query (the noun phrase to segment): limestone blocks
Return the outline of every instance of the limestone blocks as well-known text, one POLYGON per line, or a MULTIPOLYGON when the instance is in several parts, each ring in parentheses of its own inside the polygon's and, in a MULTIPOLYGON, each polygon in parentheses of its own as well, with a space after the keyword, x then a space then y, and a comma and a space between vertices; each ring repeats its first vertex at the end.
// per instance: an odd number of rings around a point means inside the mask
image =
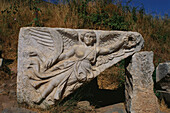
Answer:
POLYGON ((126 71, 126 80, 125 87, 126 105, 126 109, 128 113, 159 113, 159 108, 156 96, 155 95, 153 89, 153 85, 152 74, 154 70, 153 57, 153 52, 148 52, 147 51, 143 52, 136 53, 131 57, 133 58, 129 58, 129 61, 126 61, 127 70, 126 71))
POLYGON ((160 93, 160 97, 162 100, 163 98, 165 102, 170 108, 170 62, 163 62, 165 63, 161 63, 157 66, 156 71, 156 87, 157 91, 160 93))
POLYGON ((35 27, 25 27, 20 30, 18 50, 18 65, 17 88, 17 98, 19 103, 26 103, 32 106, 38 106, 36 107, 46 108, 51 105, 54 105, 57 101, 62 99, 67 96, 82 85, 84 83, 88 82, 94 78, 98 75, 103 71, 113 65, 140 50, 143 46, 144 41, 140 33, 134 32, 112 31, 93 30, 77 29, 54 28, 50 28, 42 27, 39 28, 35 27))
POLYGON ((156 71, 156 82, 158 82, 164 78, 165 77, 170 75, 170 60, 169 62, 161 63, 157 66, 156 71))

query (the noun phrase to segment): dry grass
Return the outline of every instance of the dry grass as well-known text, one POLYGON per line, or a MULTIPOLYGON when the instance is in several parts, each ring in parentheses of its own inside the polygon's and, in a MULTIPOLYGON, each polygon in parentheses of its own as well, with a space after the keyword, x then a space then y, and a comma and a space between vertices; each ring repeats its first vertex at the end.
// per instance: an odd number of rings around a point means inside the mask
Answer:
MULTIPOLYGON (((38 18, 39 26, 48 27, 76 28, 99 29, 110 30, 114 30, 109 27, 102 24, 99 25, 94 23, 89 19, 91 18, 90 14, 102 14, 103 10, 107 12, 110 19, 114 15, 113 11, 117 13, 119 16, 123 16, 125 18, 125 22, 129 22, 131 24, 128 26, 129 30, 136 31, 142 34, 144 38, 145 42, 145 46, 142 50, 150 51, 154 51, 154 63, 156 67, 160 62, 170 61, 170 23, 170 19, 153 18, 152 16, 148 15, 144 15, 141 17, 140 13, 136 12, 137 21, 135 23, 132 19, 133 14, 129 11, 125 13, 123 12, 122 8, 117 5, 112 4, 108 4, 104 7, 99 1, 97 2, 88 2, 86 10, 87 11, 89 18, 88 19, 82 18, 79 14, 77 9, 77 5, 71 2, 68 4, 60 4, 56 5, 44 2, 39 3, 36 7, 40 8, 42 10, 38 12, 38 18), (165 38, 166 35, 166 40, 165 38)), ((6 0, 0 0, 0 11, 4 11, 6 9, 12 13, 0 13, 0 43, 2 40, 2 48, 3 52, 2 57, 6 59, 13 59, 14 63, 9 66, 10 69, 17 66, 17 53, 18 37, 19 31, 21 27, 30 26, 37 26, 34 20, 36 16, 35 11, 30 9, 28 2, 22 2, 25 0, 11 0, 11 2, 7 2, 6 0), (14 10, 14 6, 16 6, 18 11, 17 10, 15 14, 11 12, 14 10), (18 1, 16 5, 14 5, 14 1, 18 1), (11 10, 10 6, 13 6, 11 10)), ((119 78, 120 74, 119 72, 124 72, 120 66, 115 66, 106 71, 100 75, 98 80, 100 88, 111 89, 117 88, 119 86, 119 82, 123 78, 119 78)), ((83 5, 80 2, 79 5, 83 5)), ((102 21, 101 23, 103 23, 103 19, 102 21)), ((26 0, 24 1, 30 1, 26 0)))
MULTIPOLYGON (((88 14, 95 14, 97 13, 102 14, 103 10, 109 13, 108 14, 109 18, 115 15, 114 14, 113 11, 119 15, 125 17, 125 21, 130 23, 129 27, 131 31, 136 31, 142 34, 144 38, 145 42, 145 46, 143 50, 149 51, 153 51, 155 55, 154 59, 154 63, 156 66, 161 62, 170 61, 170 43, 169 45, 170 40, 169 35, 170 37, 170 18, 164 20, 160 18, 156 19, 149 15, 144 15, 141 17, 140 13, 136 12, 137 21, 135 23, 132 19, 133 14, 129 11, 124 13, 122 9, 116 5, 112 4, 105 5, 105 7, 101 6, 101 2, 97 2, 88 2, 86 10, 88 14), (166 41, 164 41, 164 37, 162 37, 166 35, 166 41), (160 36, 160 38, 156 38, 160 36)), ((0 10, 3 11, 6 9, 11 12, 10 13, 4 12, 6 13, 0 13, 0 36, 3 43, 3 53, 2 57, 8 59, 12 59, 17 60, 17 49, 19 29, 26 26, 36 26, 34 19, 36 16, 34 10, 30 10, 30 6, 28 0, 25 3, 21 0, 11 0, 11 3, 4 0, 0 2, 0 10), (15 9, 14 6, 17 7, 17 11, 14 13, 12 13, 15 9), (10 10, 10 5, 12 7, 10 10)), ((38 11, 39 26, 52 27, 75 28, 80 28, 101 29, 110 30, 112 29, 108 26, 99 25, 95 24, 88 19, 81 18, 79 14, 77 9, 78 7, 71 1, 69 6, 69 4, 62 4, 56 5, 48 3, 42 2, 35 6, 41 9, 41 11, 38 11), (84 22, 86 23, 84 26, 84 22)), ((83 4, 78 2, 78 6, 83 4)), ((109 80, 110 72, 108 75, 109 80)), ((12 65, 16 67, 16 64, 12 65)))
POLYGON ((98 79, 99 90, 100 89, 105 89, 112 90, 116 89, 122 85, 124 84, 124 75, 125 77, 124 72, 125 71, 124 68, 120 68, 120 66, 118 65, 116 65, 112 67, 108 69, 107 69, 99 75, 97 79, 98 79))
POLYGON ((166 113, 170 113, 170 110, 165 103, 166 102, 162 99, 160 103, 160 110, 166 113))
MULTIPOLYGON (((101 6, 100 2, 89 2, 87 5, 86 11, 90 14, 97 13, 102 13, 102 9, 103 10, 107 11, 109 16, 110 17, 114 16, 112 12, 114 11, 118 13, 119 15, 124 16, 127 22, 131 22, 129 26, 130 30, 139 32, 143 35, 145 42, 145 46, 143 50, 152 51, 155 53, 154 62, 156 65, 160 62, 169 61, 170 59, 170 42, 170 37, 169 39, 170 33, 170 23, 170 19, 165 19, 157 18, 159 19, 154 18, 149 15, 143 15, 143 17, 142 18, 138 12, 136 16, 139 19, 135 22, 132 21, 132 13, 130 12, 123 13, 122 9, 117 6, 113 4, 109 4, 104 7, 104 9, 101 8, 104 6, 101 6), (166 36, 166 40, 164 42, 164 36, 166 36)), ((35 15, 35 11, 30 9, 28 2, 22 2, 22 0, 11 0, 11 2, 7 2, 6 0, 2 0, 4 1, 0 1, 0 10, 2 11, 6 9, 12 13, 0 13, 0 35, 1 39, 4 43, 3 44, 3 57, 7 58, 8 59, 16 59, 17 55, 17 47, 19 30, 21 27, 28 26, 36 26, 34 21, 35 15), (15 6, 17 7, 17 11, 14 13, 11 12, 14 10, 14 6, 15 6), (14 1, 18 1, 16 5, 14 5, 14 1), (13 6, 11 10, 10 6, 13 6)), ((38 11, 38 14, 40 26, 51 27, 75 28, 80 28, 103 29, 110 30, 112 29, 108 26, 98 25, 91 22, 90 20, 86 19, 86 20, 88 24, 84 25, 84 20, 80 16, 77 9, 77 6, 71 2, 70 5, 66 4, 53 5, 53 4, 43 2, 35 6, 41 9, 41 11, 38 11)), ((78 4, 81 5, 81 3, 78 4)))

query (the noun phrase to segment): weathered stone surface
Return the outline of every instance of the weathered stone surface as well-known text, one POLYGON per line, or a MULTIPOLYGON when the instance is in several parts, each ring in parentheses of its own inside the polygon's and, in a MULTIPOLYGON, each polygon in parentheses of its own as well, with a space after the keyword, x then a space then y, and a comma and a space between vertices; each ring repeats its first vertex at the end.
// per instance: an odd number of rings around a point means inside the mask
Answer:
POLYGON ((170 105, 170 62, 164 62, 166 63, 161 63, 157 66, 156 71, 156 83, 157 81, 156 86, 157 91, 160 93, 160 97, 162 100, 163 98, 165 102, 169 107, 170 105))
POLYGON ((142 48, 144 42, 142 37, 139 33, 135 32, 112 31, 90 30, 75 29, 53 28, 35 28, 29 27, 27 28, 23 28, 20 30, 18 52, 18 65, 17 88, 17 98, 19 103, 25 102, 30 105, 45 108, 50 105, 52 105, 59 100, 67 96, 84 83, 90 81, 98 75, 103 71, 116 63, 138 51, 142 48))
POLYGON ((85 110, 92 110, 92 107, 91 107, 89 102, 87 101, 81 101, 77 103, 77 107, 80 109, 85 110))
POLYGON ((158 82, 165 77, 170 75, 170 62, 164 62, 166 63, 161 63, 157 66, 156 71, 156 82, 158 82))
POLYGON ((159 113, 159 107, 156 96, 155 95, 153 89, 153 85, 152 74, 154 70, 153 57, 153 52, 148 52, 147 51, 143 52, 135 53, 132 57, 132 59, 129 58, 129 61, 126 61, 127 68, 126 73, 127 77, 126 75, 125 93, 126 97, 126 109, 128 113, 159 113))

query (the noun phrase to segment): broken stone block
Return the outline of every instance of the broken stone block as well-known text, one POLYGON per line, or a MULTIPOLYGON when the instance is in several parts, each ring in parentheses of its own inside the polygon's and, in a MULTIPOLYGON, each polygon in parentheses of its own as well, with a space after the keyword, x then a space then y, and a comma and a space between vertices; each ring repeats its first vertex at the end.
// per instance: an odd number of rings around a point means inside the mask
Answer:
POLYGON ((41 27, 37 28, 31 27, 25 27, 20 30, 18 49, 18 64, 17 87, 17 99, 19 103, 26 103, 29 105, 44 108, 46 108, 64 98, 75 91, 78 88, 85 83, 89 82, 97 76, 106 69, 112 66, 118 62, 124 59, 138 51, 140 51, 143 46, 144 41, 140 33, 135 32, 115 31, 89 30, 77 29, 55 28, 51 28, 41 27))
POLYGON ((158 82, 165 77, 170 75, 170 62, 164 62, 166 63, 161 63, 157 66, 156 71, 156 82, 158 82))
POLYGON ((170 106, 170 62, 164 62, 166 63, 161 63, 157 66, 156 71, 156 87, 158 93, 159 91, 160 95, 160 99, 164 99, 165 103, 169 106, 170 106))
POLYGON ((126 80, 125 85, 126 107, 126 111, 129 113, 159 113, 159 107, 158 102, 153 90, 153 84, 152 75, 154 70, 153 57, 153 52, 149 52, 145 51, 144 52, 140 52, 136 53, 130 58, 126 60, 126 80))

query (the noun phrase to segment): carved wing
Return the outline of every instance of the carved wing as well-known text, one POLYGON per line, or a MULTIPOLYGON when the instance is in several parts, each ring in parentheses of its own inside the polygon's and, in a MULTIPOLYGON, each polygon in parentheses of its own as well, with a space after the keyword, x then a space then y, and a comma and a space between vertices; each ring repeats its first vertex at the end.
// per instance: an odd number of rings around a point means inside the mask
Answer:
POLYGON ((78 39, 78 35, 77 31, 76 31, 72 29, 61 29, 57 30, 60 34, 62 38, 63 42, 63 49, 64 47, 63 52, 64 52, 70 49, 73 45, 77 44, 79 40, 78 39))
POLYGON ((52 29, 41 28, 37 29, 36 27, 35 29, 33 28, 31 29, 29 29, 29 34, 31 37, 32 38, 35 40, 36 40, 37 44, 38 44, 43 47, 47 48, 52 51, 53 51, 52 54, 58 56, 62 53, 63 47, 63 41, 59 33, 55 30, 51 28, 52 29))

